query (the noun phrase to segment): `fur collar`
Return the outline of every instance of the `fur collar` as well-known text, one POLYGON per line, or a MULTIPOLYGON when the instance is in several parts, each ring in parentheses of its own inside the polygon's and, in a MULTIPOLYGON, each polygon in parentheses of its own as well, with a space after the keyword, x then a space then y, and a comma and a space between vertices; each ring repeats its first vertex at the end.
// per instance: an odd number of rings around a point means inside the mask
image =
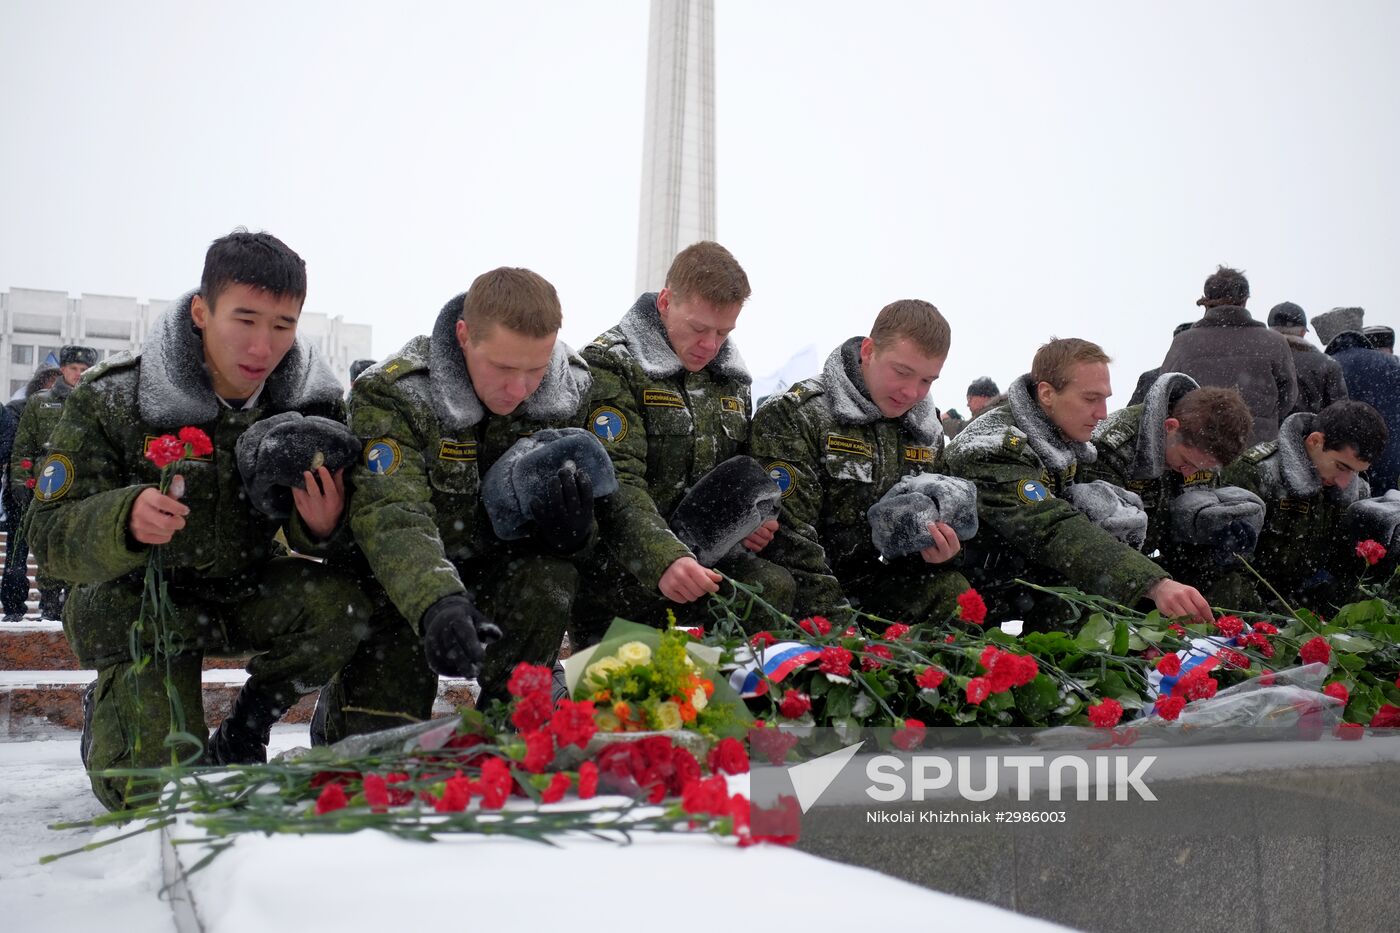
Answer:
POLYGON ((1086 464, 1095 462, 1098 453, 1091 442, 1079 443, 1067 440, 1050 420, 1030 392, 1030 375, 1026 374, 1014 381, 1006 392, 1008 404, 1016 425, 1027 434, 1027 441, 1046 467, 1055 472, 1063 472, 1075 463, 1086 464))
MULTIPOLYGON (((428 358, 431 401, 434 412, 445 429, 451 432, 466 432, 484 419, 486 411, 473 388, 462 351, 456 337, 456 321, 460 319, 465 292, 448 301, 439 313, 429 340, 428 358)), ((574 416, 591 386, 591 376, 584 361, 561 340, 556 339, 547 371, 539 387, 522 404, 520 412, 526 419, 536 421, 556 421, 574 416)))
POLYGON ((1166 470, 1165 456, 1166 436, 1164 422, 1169 416, 1174 403, 1183 395, 1199 387, 1198 383, 1188 375, 1180 373, 1164 373, 1156 379, 1146 395, 1140 420, 1131 476, 1135 480, 1149 480, 1159 478, 1166 470))
MULTIPOLYGON (((684 366, 671 347, 656 305, 658 293, 642 294, 623 317, 618 327, 632 356, 647 375, 654 379, 670 378, 684 371, 684 366)), ((705 367, 724 379, 747 385, 751 384, 751 376, 732 339, 726 339, 715 359, 705 367)))
POLYGON ((1198 327, 1265 327, 1263 323, 1252 318, 1248 310, 1241 306, 1223 305, 1207 309, 1201 319, 1193 326, 1198 327))
POLYGON ((1307 499, 1322 493, 1337 502, 1344 503, 1355 501, 1366 484, 1360 477, 1355 478, 1345 490, 1336 487, 1324 488, 1305 446, 1305 438, 1316 429, 1317 414, 1300 412, 1289 416, 1281 425, 1278 440, 1278 464, 1276 480, 1281 494, 1290 498, 1307 499))
MULTIPOLYGON (((823 367, 824 398, 836 419, 845 424, 871 424, 886 418, 870 398, 859 363, 859 350, 863 337, 853 337, 844 342, 829 355, 823 367)), ((909 431, 921 446, 941 446, 944 434, 936 407, 928 395, 897 421, 909 431)))
MULTIPOLYGON (((191 304, 197 292, 187 293, 157 319, 142 348, 138 387, 141 419, 157 429, 170 429, 207 423, 219 417, 221 407, 204 364, 202 337, 191 321, 191 304)), ((263 385, 261 400, 275 411, 292 411, 320 405, 334 405, 343 398, 343 389, 314 346, 299 338, 263 385)))
POLYGON ((1319 353, 1323 352, 1316 347, 1304 338, 1286 334, 1283 335, 1289 344, 1291 349, 1298 352, 1308 352, 1321 354, 1319 353))

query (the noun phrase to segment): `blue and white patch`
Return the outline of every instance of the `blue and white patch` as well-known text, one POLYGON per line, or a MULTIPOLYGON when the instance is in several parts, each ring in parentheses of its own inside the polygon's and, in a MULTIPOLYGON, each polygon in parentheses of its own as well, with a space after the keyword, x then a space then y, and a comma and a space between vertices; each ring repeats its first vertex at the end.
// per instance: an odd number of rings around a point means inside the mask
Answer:
POLYGON ((1019 483, 1017 491, 1018 497, 1024 502, 1030 504, 1040 503, 1051 496, 1043 484, 1035 480, 1024 480, 1019 483))
POLYGON ((621 440, 626 436, 628 429, 628 423, 626 418, 618 409, 608 406, 602 406, 595 410, 589 417, 589 423, 593 433, 606 443, 615 443, 621 440))
POLYGON ((366 446, 364 457, 365 465, 371 474, 380 475, 390 475, 397 470, 401 462, 401 450, 395 441, 389 438, 381 438, 372 441, 366 446))
POLYGON ((795 475, 792 466, 786 462, 779 461, 768 464, 768 474, 779 490, 782 498, 786 498, 792 491, 795 485, 795 475))
POLYGON ((75 473, 72 463, 63 455, 53 454, 40 467, 35 488, 36 499, 43 502, 55 501, 65 495, 71 487, 75 473))

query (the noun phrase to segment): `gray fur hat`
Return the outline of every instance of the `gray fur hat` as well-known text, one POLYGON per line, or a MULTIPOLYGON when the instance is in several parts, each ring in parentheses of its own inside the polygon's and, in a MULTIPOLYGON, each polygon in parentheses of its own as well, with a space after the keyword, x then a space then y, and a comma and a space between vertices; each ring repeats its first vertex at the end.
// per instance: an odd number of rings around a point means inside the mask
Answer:
POLYGON ((1395 554, 1400 545, 1400 490, 1393 489, 1378 497, 1358 500, 1348 507, 1346 517, 1351 542, 1374 540, 1385 546, 1388 552, 1395 554))
POLYGON ((90 367, 95 366, 98 360, 98 352, 95 348, 75 345, 64 345, 59 352, 59 365, 63 366, 75 363, 84 364, 90 367))
POLYGON ((1357 307, 1336 308, 1324 313, 1315 315, 1312 320, 1313 331, 1324 348, 1343 332, 1355 332, 1360 333, 1363 329, 1364 309, 1357 307))
POLYGON ((1248 556, 1253 553, 1264 524, 1266 511, 1264 502, 1255 494, 1239 487, 1227 486, 1216 488, 1197 487, 1189 489, 1170 503, 1170 534, 1174 541, 1210 551, 1214 563, 1227 564, 1234 563, 1236 554, 1248 556))
POLYGON ((1095 480, 1082 483, 1074 483, 1066 488, 1065 497, 1073 507, 1122 542, 1139 551, 1145 543, 1148 521, 1141 498, 1137 494, 1103 480, 1095 480))
POLYGON ((781 492, 762 465, 751 457, 740 455, 723 462, 700 478, 671 513, 670 526, 677 538, 694 552, 697 562, 711 568, 765 522, 778 516, 781 492))
POLYGON ((332 472, 350 466, 358 459, 361 449, 360 441, 345 425, 331 419, 288 411, 256 422, 240 436, 236 444, 236 462, 249 500, 260 511, 273 518, 286 518, 293 509, 292 487, 305 489, 304 471, 313 471, 323 465, 332 472))
POLYGON ((485 474, 482 489, 483 502, 496 537, 507 541, 527 538, 531 532, 530 523, 534 521, 532 506, 544 491, 545 485, 563 469, 570 466, 589 475, 595 499, 610 495, 618 489, 613 463, 599 440, 589 431, 579 428, 543 429, 520 439, 507 450, 485 474))
POLYGON ((914 554, 932 545, 933 540, 927 529, 929 523, 941 521, 951 526, 961 542, 975 537, 978 527, 976 486, 968 480, 943 474, 920 473, 903 478, 866 512, 871 527, 873 544, 887 560, 914 554))

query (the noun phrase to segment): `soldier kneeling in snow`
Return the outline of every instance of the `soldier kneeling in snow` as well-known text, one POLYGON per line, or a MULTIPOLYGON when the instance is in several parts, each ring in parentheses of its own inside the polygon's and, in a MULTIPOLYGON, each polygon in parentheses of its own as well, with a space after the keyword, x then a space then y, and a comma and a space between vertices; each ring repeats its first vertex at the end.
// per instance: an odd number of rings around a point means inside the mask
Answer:
POLYGON ((321 694, 312 740, 329 741, 430 716, 439 676, 479 677, 484 698, 504 697, 507 678, 517 662, 551 665, 562 642, 579 578, 573 559, 588 550, 596 535, 592 499, 607 492, 606 457, 591 436, 594 460, 575 434, 546 432, 579 424, 591 381, 585 363, 557 338, 563 319, 555 287, 530 269, 501 268, 478 276, 467 292, 445 303, 429 336, 420 336, 355 380, 350 395, 350 426, 363 442, 363 455, 353 474, 350 518, 375 606, 370 635, 354 659, 321 694))
MULTIPOLYGON (((184 731, 203 741, 202 662, 204 654, 253 654, 246 683, 208 746, 208 759, 217 764, 263 762, 270 727, 303 694, 314 690, 352 656, 369 607, 356 583, 321 564, 290 556, 275 537, 280 528, 294 549, 325 554, 349 539, 343 531, 343 484, 326 466, 304 465, 291 514, 279 519, 251 507, 246 487, 258 480, 241 473, 235 446, 266 418, 294 413, 313 415, 345 434, 340 384, 313 350, 295 339, 307 283, 302 259, 270 234, 238 231, 210 245, 199 292, 188 294, 161 317, 138 355, 121 354, 94 368, 69 397, 40 468, 29 532, 32 547, 53 573, 75 585, 64 609, 65 632, 80 662, 99 674, 85 701, 84 756, 97 797, 114 810, 149 788, 101 773, 106 769, 157 767, 171 762, 166 737, 176 725, 166 690, 167 666, 185 718, 184 731), (133 622, 143 613, 143 577, 154 547, 159 549, 175 617, 160 649, 174 653, 154 662, 153 625, 144 626, 144 641, 129 643, 133 622), (208 435, 182 463, 168 494, 160 492, 161 468, 147 456, 158 436, 195 426, 208 435)), ((283 458, 270 452, 262 464, 284 466, 283 458)))

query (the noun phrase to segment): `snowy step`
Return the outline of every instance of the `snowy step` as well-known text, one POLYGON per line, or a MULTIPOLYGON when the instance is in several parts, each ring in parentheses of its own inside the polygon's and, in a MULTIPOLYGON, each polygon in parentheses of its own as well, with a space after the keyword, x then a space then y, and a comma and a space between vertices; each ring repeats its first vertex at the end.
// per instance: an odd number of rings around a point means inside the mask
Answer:
MULTIPOLYGON (((80 666, 69 648, 60 622, 47 620, 28 620, 18 623, 0 623, 0 671, 29 671, 76 670, 80 666)), ((204 669, 242 669, 247 663, 246 656, 230 657, 205 657, 204 669)))

